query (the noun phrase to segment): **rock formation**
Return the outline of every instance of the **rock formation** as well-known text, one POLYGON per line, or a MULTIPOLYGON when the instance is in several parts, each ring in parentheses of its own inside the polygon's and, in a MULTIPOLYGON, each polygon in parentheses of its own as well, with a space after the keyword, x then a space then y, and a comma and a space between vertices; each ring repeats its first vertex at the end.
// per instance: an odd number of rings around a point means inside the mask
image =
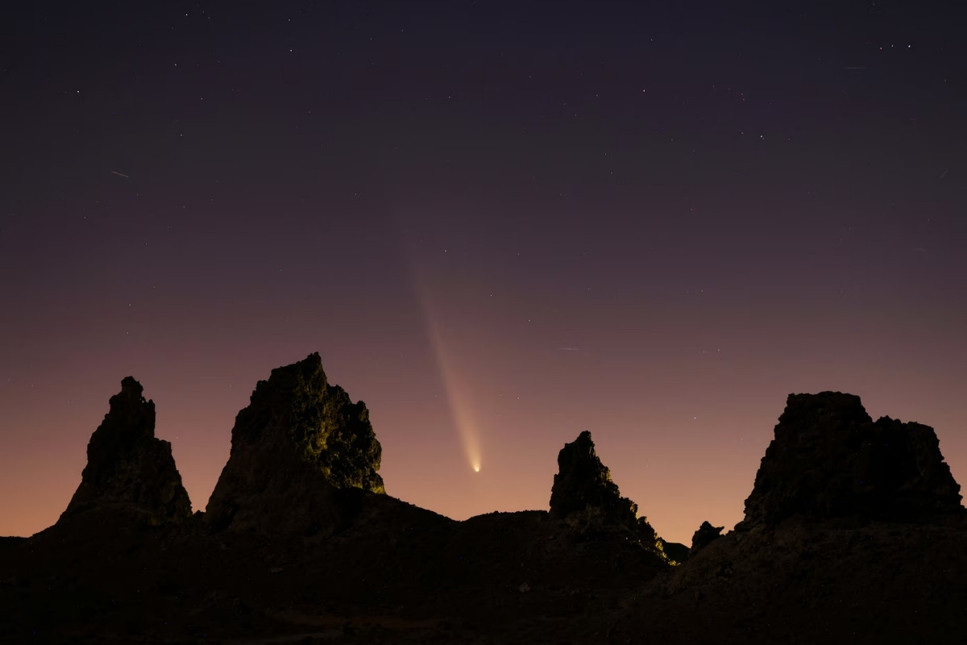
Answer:
POLYGON ((689 547, 681 543, 667 541, 658 536, 657 543, 668 560, 673 563, 681 564, 687 561, 691 553, 689 547))
POLYGON ((558 456, 559 471, 554 477, 550 502, 550 513, 552 517, 569 520, 590 528, 619 527, 633 532, 646 547, 659 549, 656 534, 646 518, 637 516, 637 505, 629 499, 621 496, 618 487, 611 479, 610 471, 597 456, 590 432, 583 430, 574 442, 565 444, 558 456))
POLYGON ((702 549, 715 540, 719 538, 724 527, 715 527, 705 520, 692 536, 691 554, 695 554, 702 549))
POLYGON ((359 500, 358 492, 385 493, 383 482, 378 472, 382 450, 371 426, 364 402, 353 403, 342 388, 328 383, 317 352, 302 361, 273 370, 269 379, 258 383, 248 406, 238 413, 233 431, 230 457, 220 476, 207 507, 207 517, 215 527, 250 528, 270 532, 300 532, 309 534, 334 531, 359 500))
POLYGON ((941 454, 938 440, 932 428, 916 423, 904 423, 885 417, 873 422, 857 396, 836 392, 825 392, 818 394, 791 394, 758 470, 753 490, 745 503, 745 519, 738 528, 773 524, 794 516, 813 518, 848 517, 889 520, 909 520, 950 513, 961 513, 959 488, 941 454))
POLYGON ((121 392, 111 398, 109 411, 100 425, 92 435, 87 448, 88 462, 82 473, 82 480, 61 518, 72 516, 92 508, 114 507, 146 515, 149 522, 154 524, 183 520, 191 515, 190 501, 174 462, 169 442, 154 437, 155 421, 154 402, 144 400, 142 386, 131 376, 123 378, 121 392))

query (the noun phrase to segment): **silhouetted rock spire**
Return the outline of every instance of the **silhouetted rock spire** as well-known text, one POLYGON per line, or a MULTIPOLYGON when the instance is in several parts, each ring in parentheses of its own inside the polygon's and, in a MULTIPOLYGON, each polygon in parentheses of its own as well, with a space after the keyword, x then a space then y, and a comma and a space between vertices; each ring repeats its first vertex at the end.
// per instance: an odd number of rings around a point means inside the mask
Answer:
POLYGON ((823 392, 818 394, 791 394, 758 470, 753 490, 745 503, 745 520, 740 526, 775 523, 794 515, 817 518, 853 516, 890 520, 916 519, 938 514, 962 512, 960 490, 941 454, 938 440, 932 428, 916 423, 904 423, 885 417, 873 422, 857 396, 836 392, 823 392))
POLYGON ((582 431, 574 442, 566 443, 559 453, 558 460, 559 471, 554 477, 550 502, 550 516, 562 519, 570 518, 590 526, 615 526, 625 528, 635 533, 647 547, 657 547, 657 534, 644 517, 638 519, 636 503, 627 498, 621 497, 618 487, 611 479, 610 471, 597 457, 590 431, 582 431))
POLYGON ((704 521, 699 528, 693 534, 691 546, 691 554, 695 554, 702 549, 715 540, 719 538, 724 527, 716 527, 712 525, 707 521, 704 521))
POLYGON ((334 529, 345 517, 348 497, 340 491, 359 489, 373 493, 386 493, 379 473, 381 448, 370 423, 367 408, 363 402, 353 403, 343 388, 328 384, 318 352, 302 361, 273 370, 269 379, 258 383, 249 406, 239 412, 232 433, 232 445, 230 457, 220 476, 207 507, 207 516, 216 527, 253 528, 270 532, 289 531, 312 533, 334 529))
POLYGON ((191 515, 190 501, 174 462, 169 442, 154 437, 155 421, 154 402, 144 400, 142 386, 131 376, 123 378, 121 392, 110 399, 110 408, 103 421, 92 435, 87 448, 88 462, 82 473, 82 480, 61 518, 95 507, 117 506, 147 514, 151 524, 183 520, 191 515))

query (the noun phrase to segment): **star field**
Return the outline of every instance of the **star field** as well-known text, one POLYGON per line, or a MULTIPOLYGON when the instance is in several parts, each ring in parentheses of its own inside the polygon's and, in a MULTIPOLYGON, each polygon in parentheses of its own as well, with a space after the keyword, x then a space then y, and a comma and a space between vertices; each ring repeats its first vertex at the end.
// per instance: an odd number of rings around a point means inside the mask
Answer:
POLYGON ((933 425, 956 479, 967 481, 966 343, 967 223, 965 54, 953 4, 870 3, 688 3, 666 6, 611 2, 282 3, 253 8, 220 2, 30 6, 7 9, 0 30, 2 189, 0 197, 0 534, 29 534, 54 523, 79 481, 87 442, 123 376, 134 375, 158 408, 157 436, 169 440, 195 509, 202 509, 228 455, 233 417, 268 371, 318 350, 330 379, 367 404, 384 454, 382 473, 390 494, 458 519, 495 510, 546 509, 558 449, 588 428, 616 482, 667 539, 687 542, 700 523, 735 524, 787 393, 832 390, 859 394, 873 418, 886 415, 933 425))

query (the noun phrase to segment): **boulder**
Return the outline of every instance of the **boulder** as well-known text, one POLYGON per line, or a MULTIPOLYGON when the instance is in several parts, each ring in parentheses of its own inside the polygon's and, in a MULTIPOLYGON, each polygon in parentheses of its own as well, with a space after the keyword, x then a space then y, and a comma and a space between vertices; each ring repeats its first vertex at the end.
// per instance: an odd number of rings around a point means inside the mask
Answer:
POLYGON ((846 517, 886 520, 912 520, 962 512, 960 490, 940 452, 938 439, 932 428, 916 423, 904 423, 885 417, 873 422, 857 396, 838 392, 824 392, 817 394, 791 394, 758 470, 753 490, 745 503, 745 518, 738 528, 774 524, 791 517, 819 518, 846 517))
POLYGON ((215 528, 253 529, 265 532, 329 533, 337 529, 357 507, 365 493, 385 494, 383 481, 379 474, 381 447, 370 424, 368 410, 362 401, 354 403, 341 387, 329 384, 318 353, 313 353, 302 361, 273 370, 269 379, 258 383, 248 406, 238 413, 232 433, 231 453, 207 505, 206 516, 215 528))
POLYGON ((153 401, 144 399, 142 385, 131 376, 122 379, 120 393, 110 398, 109 411, 92 435, 87 448, 87 464, 82 473, 82 480, 62 516, 61 520, 95 508, 102 509, 108 507, 136 512, 153 524, 181 521, 191 516, 191 504, 172 456, 170 443, 155 437, 155 407, 153 401))

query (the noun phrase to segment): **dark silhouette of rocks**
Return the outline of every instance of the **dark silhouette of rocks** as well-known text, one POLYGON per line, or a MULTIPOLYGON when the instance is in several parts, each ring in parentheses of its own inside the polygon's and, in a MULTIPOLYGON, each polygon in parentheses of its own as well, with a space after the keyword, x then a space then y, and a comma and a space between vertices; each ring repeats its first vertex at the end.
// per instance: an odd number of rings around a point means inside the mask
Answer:
POLYGON ((361 643, 632 643, 647 640, 671 643, 967 642, 967 522, 956 501, 960 498, 929 427, 887 419, 871 421, 855 396, 829 393, 791 396, 759 473, 743 528, 726 533, 704 521, 690 548, 661 540, 611 480, 586 431, 560 451, 549 511, 494 512, 457 522, 385 495, 377 473, 379 451, 363 405, 327 383, 317 354, 273 372, 237 417, 231 456, 208 508, 218 531, 199 514, 183 522, 115 522, 121 508, 158 513, 154 479, 143 474, 154 467, 177 476, 166 444, 153 438, 154 407, 129 378, 91 442, 84 480, 62 522, 29 538, 0 538, 0 643, 306 642, 361 643))
POLYGON ((238 413, 233 431, 230 457, 220 476, 207 506, 207 518, 217 528, 256 529, 271 532, 325 533, 334 531, 352 514, 357 511, 364 492, 376 494, 386 493, 379 473, 381 447, 370 424, 368 410, 363 402, 353 403, 341 387, 329 384, 318 353, 313 353, 302 361, 273 370, 269 379, 258 383, 249 405, 238 413))
POLYGON ((636 505, 631 500, 621 497, 618 487, 611 479, 610 471, 596 454, 590 431, 582 431, 574 442, 566 443, 560 451, 557 459, 559 471, 554 477, 550 502, 550 512, 553 517, 564 518, 574 513, 585 513, 592 509, 615 523, 624 524, 636 520, 636 505))
POLYGON ((82 473, 82 480, 62 516, 61 520, 92 509, 107 509, 132 511, 144 517, 152 524, 181 521, 191 516, 191 505, 173 458, 170 443, 155 437, 155 403, 144 400, 142 385, 129 375, 121 381, 121 392, 111 397, 109 411, 100 425, 92 435, 87 448, 87 463, 82 473))
POLYGON ((760 465, 752 492, 745 503, 745 518, 739 528, 757 525, 771 525, 795 516, 814 518, 853 517, 887 520, 908 520, 961 512, 959 488, 939 450, 939 442, 932 428, 916 423, 904 423, 885 417, 873 422, 857 396, 836 392, 823 392, 818 394, 791 394, 760 465))
POLYGON ((967 637, 962 606, 967 600, 967 529, 957 485, 943 460, 933 429, 916 423, 902 423, 886 417, 874 422, 855 395, 833 392, 790 395, 759 468, 752 493, 746 501, 746 518, 730 533, 718 537, 719 528, 705 523, 695 534, 689 562, 671 572, 662 589, 667 599, 661 610, 638 613, 628 633, 639 633, 662 628, 656 617, 683 616, 670 640, 732 642, 961 642, 967 637))
POLYGON ((667 541, 658 536, 657 542, 665 556, 673 563, 681 564, 687 561, 690 556, 690 551, 689 547, 681 543, 667 541))
POLYGON ((645 547, 660 549, 657 535, 645 517, 638 518, 636 503, 620 495, 619 488, 611 479, 610 471, 597 456, 590 432, 585 430, 581 432, 575 441, 564 445, 557 458, 559 471, 554 477, 550 501, 550 515, 555 518, 568 521, 584 529, 597 529, 607 527, 619 527, 634 533, 645 547))
POLYGON ((712 542, 720 537, 724 527, 714 527, 708 521, 704 521, 699 528, 693 533, 691 548, 691 554, 695 554, 712 542))

